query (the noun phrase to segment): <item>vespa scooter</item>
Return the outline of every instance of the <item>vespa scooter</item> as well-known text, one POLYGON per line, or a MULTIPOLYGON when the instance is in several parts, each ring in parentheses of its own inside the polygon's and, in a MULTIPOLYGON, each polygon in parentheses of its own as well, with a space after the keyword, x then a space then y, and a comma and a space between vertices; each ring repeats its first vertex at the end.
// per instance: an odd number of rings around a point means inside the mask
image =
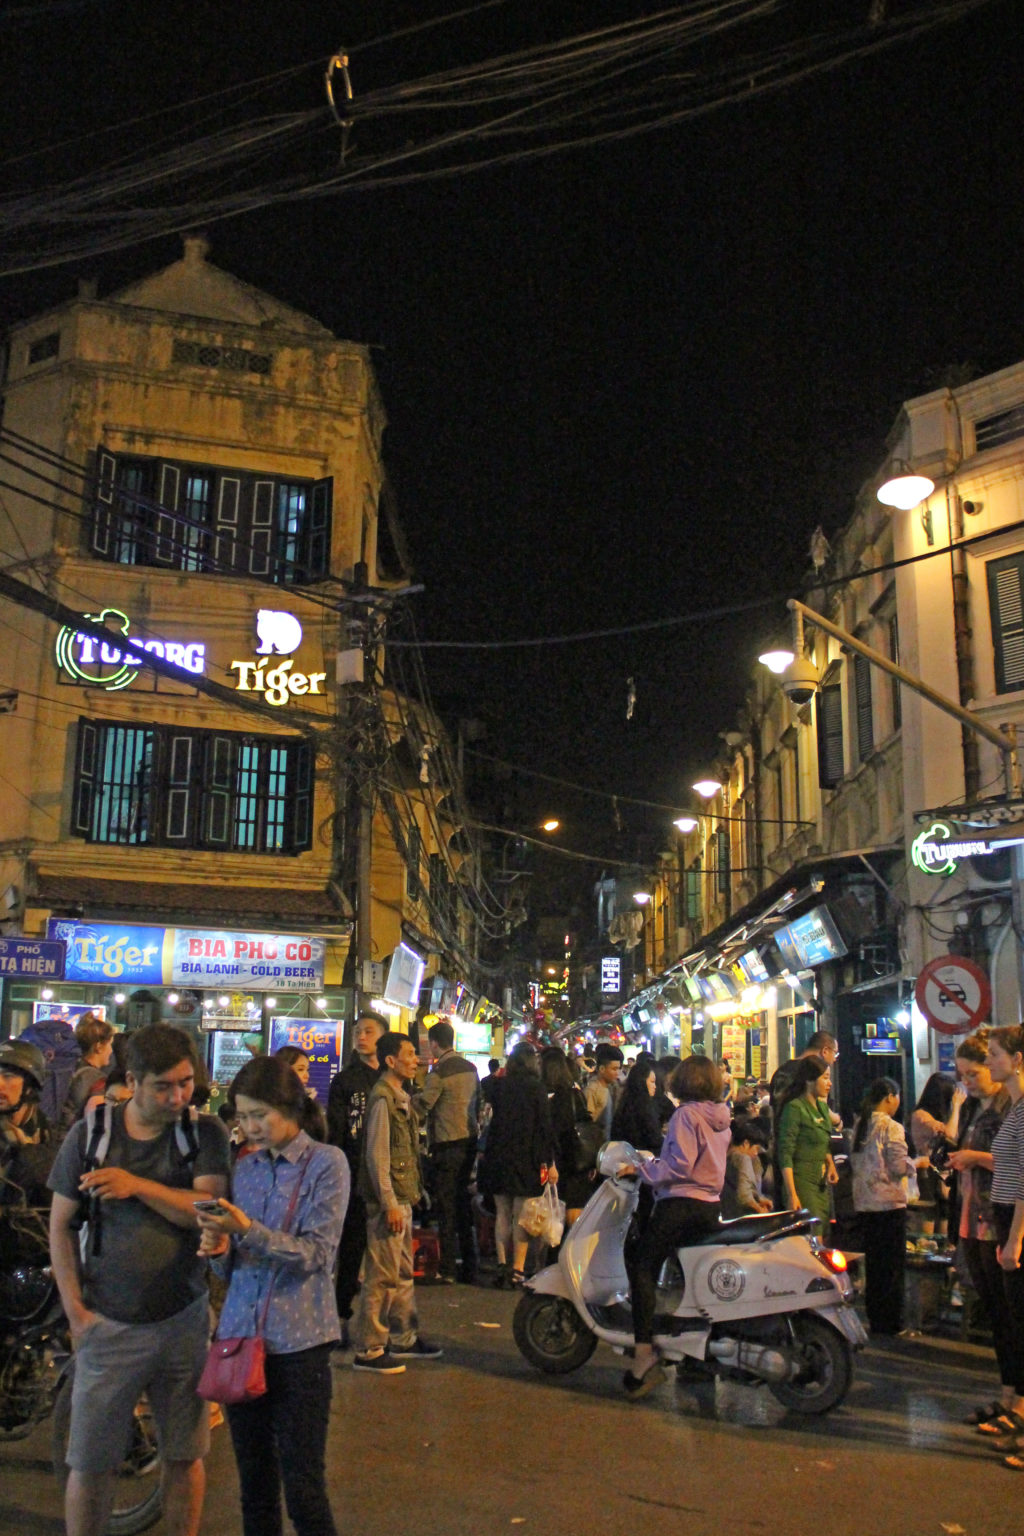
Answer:
MULTIPOLYGON (((806 1415, 821 1415, 843 1402, 852 1381, 854 1351, 868 1342, 866 1333, 851 1303, 853 1289, 842 1252, 824 1247, 814 1234, 818 1220, 804 1210, 743 1217, 720 1224, 717 1230, 665 1262, 659 1281, 654 1343, 663 1363, 690 1362, 707 1373, 750 1383, 765 1382, 784 1407, 806 1415)), ((617 1171, 644 1158, 625 1142, 602 1147, 598 1167, 605 1178, 564 1240, 556 1263, 538 1272, 528 1283, 514 1315, 514 1335, 520 1351, 533 1366, 548 1374, 568 1374, 587 1362, 601 1339, 623 1355, 634 1345, 623 1243, 639 1197, 639 1179, 617 1171)))

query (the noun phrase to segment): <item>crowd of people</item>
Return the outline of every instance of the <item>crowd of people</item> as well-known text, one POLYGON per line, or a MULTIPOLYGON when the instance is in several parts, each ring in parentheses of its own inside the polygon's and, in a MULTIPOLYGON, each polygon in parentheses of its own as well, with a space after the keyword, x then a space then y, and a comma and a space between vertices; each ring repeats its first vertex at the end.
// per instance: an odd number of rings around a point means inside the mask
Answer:
MULTIPOLYGON (((876 1340, 900 1334, 908 1208, 923 1189, 946 1223, 991 1325, 1000 1393, 971 1410, 970 1420, 1016 1471, 1024 1462, 1024 1026, 977 1031, 956 1047, 957 1081, 930 1078, 911 1116, 912 1152, 899 1117, 901 1088, 889 1077, 874 1078, 847 1133, 829 1102, 838 1043, 822 1031, 768 1083, 734 1085, 727 1063, 638 1055, 627 1064, 619 1047, 603 1042, 588 1063, 559 1048, 521 1041, 484 1078, 456 1051, 452 1024, 437 1020, 419 1044, 369 1011, 355 1022, 352 1059, 332 1079, 325 1107, 310 1087, 308 1057, 294 1046, 251 1060, 238 1073, 217 1116, 196 1111, 208 1089, 189 1033, 162 1023, 117 1036, 104 1020, 88 1018, 78 1026, 80 1057, 52 1128, 39 1106, 47 1072, 39 1049, 20 1038, 0 1045, 2 1202, 50 1203, 49 1252, 76 1351, 66 1498, 69 1536, 101 1536, 139 1393, 147 1390, 157 1426, 168 1529, 195 1536, 203 1497, 209 1415, 196 1389, 210 1342, 209 1264, 223 1281, 218 1339, 260 1338, 265 1352, 265 1392, 225 1409, 238 1466, 245 1536, 278 1536, 282 1499, 299 1536, 335 1536, 324 1471, 333 1356, 368 1374, 391 1375, 442 1354, 418 1329, 413 1266, 414 1214, 428 1202, 437 1223, 440 1284, 479 1282, 478 1234, 493 1220, 494 1285, 516 1289, 526 1283, 532 1236, 521 1220, 527 1200, 556 1190, 570 1228, 595 1187, 597 1145, 622 1141, 644 1156, 618 1170, 641 1183, 635 1230, 627 1247, 635 1349, 623 1386, 630 1399, 645 1397, 664 1375, 652 1341, 658 1278, 665 1257, 726 1219, 778 1209, 811 1212, 825 1230, 865 1254, 865 1309, 876 1340)), ((0 1264, 18 1262, 17 1223, 0 1222, 0 1264)))

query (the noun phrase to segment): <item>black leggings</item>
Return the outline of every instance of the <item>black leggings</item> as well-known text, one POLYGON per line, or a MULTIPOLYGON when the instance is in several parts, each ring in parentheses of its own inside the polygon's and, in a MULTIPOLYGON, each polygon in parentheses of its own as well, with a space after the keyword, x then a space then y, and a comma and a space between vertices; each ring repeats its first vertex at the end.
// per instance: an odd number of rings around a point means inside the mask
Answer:
POLYGON ((676 1251, 717 1228, 719 1223, 720 1205, 718 1201, 712 1202, 683 1197, 656 1200, 651 1217, 628 1266, 631 1287, 634 1339, 635 1343, 652 1343, 657 1301, 657 1280, 664 1261, 676 1251))
MULTIPOLYGON (((1019 1267, 1014 1271, 1003 1270, 1000 1265, 999 1272, 1002 1282, 1006 1304, 1006 1314, 1009 1330, 1007 1345, 1011 1383, 1017 1396, 1024 1396, 1024 1268, 1019 1267)), ((993 1216, 1000 1246, 1005 1244, 1009 1236, 1014 1213, 1013 1205, 993 1204, 993 1216)))
POLYGON ((984 1307, 992 1329, 993 1343, 1002 1384, 1018 1391, 1017 1383, 1021 1376, 1020 1362, 1014 1347, 1012 1321, 1009 1312, 1002 1271, 996 1257, 997 1242, 966 1237, 962 1242, 964 1257, 972 1283, 984 1307))

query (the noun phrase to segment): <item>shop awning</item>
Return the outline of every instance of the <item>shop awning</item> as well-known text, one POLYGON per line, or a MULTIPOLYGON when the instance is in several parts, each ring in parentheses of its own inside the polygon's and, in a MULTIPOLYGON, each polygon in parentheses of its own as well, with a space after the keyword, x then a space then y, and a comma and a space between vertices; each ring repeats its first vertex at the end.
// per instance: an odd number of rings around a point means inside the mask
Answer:
POLYGON ((347 936, 353 927, 329 888, 301 888, 284 885, 242 886, 235 884, 119 880, 39 874, 30 904, 51 908, 55 915, 75 915, 108 920, 130 917, 131 921, 171 925, 194 925, 197 918, 208 919, 213 926, 275 927, 284 930, 328 927, 347 936))

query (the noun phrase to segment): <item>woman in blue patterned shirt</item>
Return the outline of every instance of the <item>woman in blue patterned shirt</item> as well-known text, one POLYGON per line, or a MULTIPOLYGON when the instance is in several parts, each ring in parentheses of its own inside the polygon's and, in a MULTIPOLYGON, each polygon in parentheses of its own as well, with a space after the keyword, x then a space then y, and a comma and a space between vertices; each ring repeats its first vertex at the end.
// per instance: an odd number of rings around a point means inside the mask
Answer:
POLYGON ((1024 1242, 1024 1025, 995 1028, 989 1036, 986 1059, 992 1079, 1003 1087, 1011 1100, 1009 1109, 992 1143, 993 1172, 991 1198, 998 1245, 997 1256, 1002 1275, 1009 1317, 1015 1392, 1014 1402, 1000 1418, 1011 1429, 1007 1439, 997 1442, 1000 1451, 1009 1451, 1004 1463, 1014 1471, 1024 1471, 1024 1290, 1024 1270, 1021 1265, 1024 1242))
POLYGON ((198 1214, 202 1235, 200 1251, 219 1261, 231 1279, 218 1330, 223 1338, 264 1336, 267 1388, 265 1396, 226 1409, 238 1466, 245 1536, 280 1536, 282 1482, 287 1510, 298 1536, 337 1536, 325 1483, 325 1454, 331 1391, 330 1351, 340 1332, 331 1274, 348 1201, 350 1177, 347 1161, 339 1148, 316 1143, 300 1128, 306 1091, 293 1069, 278 1057, 257 1057, 239 1070, 228 1094, 251 1153, 236 1164, 232 1203, 222 1200, 220 1214, 198 1214))

